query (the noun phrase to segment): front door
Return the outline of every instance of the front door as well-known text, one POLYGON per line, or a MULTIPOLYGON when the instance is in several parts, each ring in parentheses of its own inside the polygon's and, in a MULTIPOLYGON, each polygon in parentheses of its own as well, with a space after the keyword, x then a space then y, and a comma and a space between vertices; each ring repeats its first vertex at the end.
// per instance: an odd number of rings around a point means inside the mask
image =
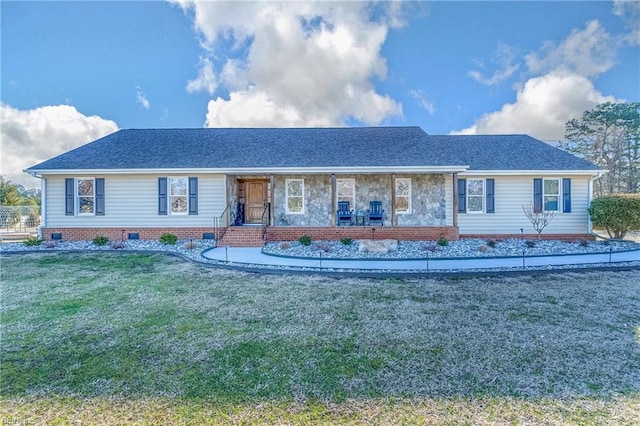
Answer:
POLYGON ((245 223, 249 224, 254 223, 261 223, 263 211, 266 203, 267 203, 267 181, 255 181, 249 180, 245 182, 246 193, 245 216, 245 223))

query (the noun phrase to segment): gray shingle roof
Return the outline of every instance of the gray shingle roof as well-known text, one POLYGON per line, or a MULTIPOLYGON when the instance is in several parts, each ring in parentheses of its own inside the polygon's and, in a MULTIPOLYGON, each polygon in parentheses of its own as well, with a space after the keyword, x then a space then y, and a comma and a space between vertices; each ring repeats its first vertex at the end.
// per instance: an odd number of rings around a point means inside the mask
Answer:
POLYGON ((469 166, 470 170, 599 170, 595 165, 526 135, 447 136, 429 135, 418 127, 370 127, 366 128, 300 128, 164 129, 135 129, 121 130, 29 168, 33 172, 49 170, 172 169, 292 168, 375 167, 469 166))

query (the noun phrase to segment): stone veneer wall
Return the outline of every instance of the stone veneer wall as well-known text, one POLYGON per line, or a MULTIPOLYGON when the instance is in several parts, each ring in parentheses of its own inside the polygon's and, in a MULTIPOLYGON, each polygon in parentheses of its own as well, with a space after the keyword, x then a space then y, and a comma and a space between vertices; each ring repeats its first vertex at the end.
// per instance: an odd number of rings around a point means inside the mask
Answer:
POLYGON ((273 225, 278 226, 331 226, 331 221, 331 179, 330 175, 289 175, 283 176, 279 175, 274 177, 274 216, 273 225), (285 185, 286 179, 304 179, 304 214, 286 214, 285 185))
MULTIPOLYGON (((290 175, 290 176, 275 176, 274 218, 273 225, 278 226, 331 226, 331 216, 336 214, 331 208, 331 175, 290 175), (304 179, 305 203, 305 211, 304 215, 286 214, 285 185, 286 179, 304 179)), ((397 215, 397 226, 446 226, 445 179, 443 174, 430 174, 428 175, 397 175, 398 178, 411 178, 412 188, 412 214, 397 215)), ((384 226, 391 226, 391 187, 392 181, 390 175, 336 175, 336 179, 355 179, 356 190, 354 211, 367 211, 370 201, 381 201, 384 212, 384 226)))
POLYGON ((397 226, 446 226, 445 179, 444 175, 438 174, 428 174, 426 175, 397 175, 396 178, 411 178, 411 214, 397 214, 397 226))

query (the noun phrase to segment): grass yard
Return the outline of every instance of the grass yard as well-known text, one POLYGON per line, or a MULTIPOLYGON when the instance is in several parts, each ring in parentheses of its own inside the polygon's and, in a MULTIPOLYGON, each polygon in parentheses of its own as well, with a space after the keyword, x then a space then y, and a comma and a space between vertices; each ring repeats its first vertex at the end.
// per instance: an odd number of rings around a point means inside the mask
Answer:
POLYGON ((489 424, 637 424, 640 414, 640 272, 602 272, 473 279, 337 279, 314 276, 250 274, 199 267, 170 256, 119 254, 38 254, 3 257, 1 267, 0 424, 252 424, 256 423, 489 424))

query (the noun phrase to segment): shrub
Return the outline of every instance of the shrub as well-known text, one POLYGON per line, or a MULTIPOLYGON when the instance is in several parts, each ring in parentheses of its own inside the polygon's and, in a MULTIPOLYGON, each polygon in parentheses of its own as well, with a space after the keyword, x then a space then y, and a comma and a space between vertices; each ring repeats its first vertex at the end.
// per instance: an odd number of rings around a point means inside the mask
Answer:
POLYGON ((43 241, 43 240, 36 236, 31 236, 26 239, 25 238, 24 245, 27 246, 39 246, 43 241))
POLYGON ((529 240, 525 241, 525 243, 526 247, 530 248, 534 248, 536 244, 535 241, 529 240))
POLYGON ((445 247, 447 246, 449 242, 447 238, 443 237, 441 237, 437 240, 437 244, 440 246, 445 247))
POLYGON ((198 246, 197 242, 191 241, 187 242, 186 242, 183 247, 188 250, 193 250, 197 248, 198 246))
POLYGON ((624 238, 628 231, 640 230, 640 196, 632 195, 625 196, 619 195, 612 195, 598 198, 592 201, 587 211, 594 226, 594 227, 606 230, 610 238, 620 239, 624 238))
POLYGON ((310 246, 312 241, 312 240, 311 236, 304 234, 306 235, 302 235, 298 240, 302 245, 306 246, 310 246))
POLYGON ((318 250, 325 252, 325 253, 330 251, 330 245, 326 242, 319 242, 315 244, 315 245, 318 250))
POLYGON ((428 252, 437 252, 441 250, 440 247, 435 244, 431 243, 423 243, 422 248, 424 250, 428 252))
POLYGON ((125 246, 125 242, 120 240, 115 240, 117 241, 112 241, 110 245, 111 249, 123 249, 125 246))
POLYGON ((497 246, 497 241, 495 240, 487 240, 486 242, 486 246, 490 248, 495 248, 496 244, 497 246))
POLYGON ((339 241, 344 245, 351 245, 353 243, 353 239, 348 237, 344 237, 339 241))
POLYGON ((106 236, 97 236, 92 240, 93 244, 98 246, 102 246, 107 244, 109 240, 106 236))
POLYGON ((492 249, 487 245, 480 245, 477 247, 477 251, 481 253, 486 253, 490 251, 492 249))
POLYGON ((177 236, 174 234, 168 233, 164 233, 160 236, 159 241, 163 243, 163 244, 172 245, 176 244, 177 240, 177 236))

